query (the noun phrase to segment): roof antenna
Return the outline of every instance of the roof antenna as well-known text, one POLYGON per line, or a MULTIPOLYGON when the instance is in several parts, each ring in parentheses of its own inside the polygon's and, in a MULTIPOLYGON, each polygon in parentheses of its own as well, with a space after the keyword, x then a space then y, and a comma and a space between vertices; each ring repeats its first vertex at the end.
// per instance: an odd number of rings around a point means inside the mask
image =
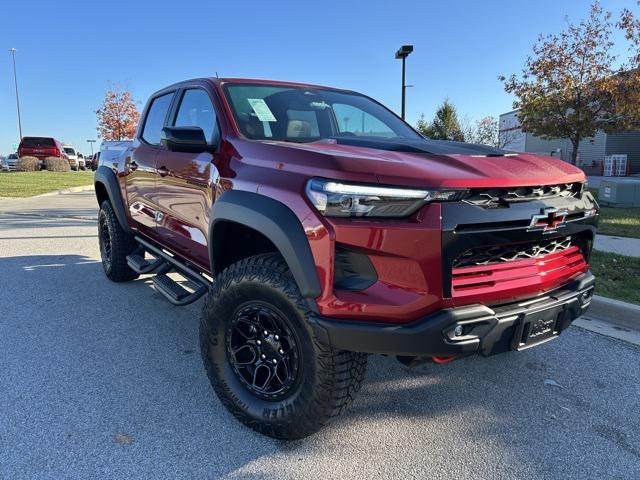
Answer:
POLYGON ((218 72, 216 70, 215 74, 216 72, 216 78, 219 78, 218 72))

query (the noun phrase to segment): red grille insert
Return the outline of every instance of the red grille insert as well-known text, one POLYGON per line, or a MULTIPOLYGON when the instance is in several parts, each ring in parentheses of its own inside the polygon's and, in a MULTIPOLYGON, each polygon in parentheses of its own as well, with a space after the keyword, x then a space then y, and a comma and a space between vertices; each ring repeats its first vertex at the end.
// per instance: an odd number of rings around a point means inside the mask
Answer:
POLYGON ((579 247, 575 245, 564 250, 539 257, 484 265, 457 267, 452 270, 452 294, 454 298, 462 298, 479 295, 490 297, 495 293, 497 298, 502 298, 512 290, 520 294, 525 292, 530 293, 548 290, 566 282, 574 276, 587 270, 588 266, 579 247))

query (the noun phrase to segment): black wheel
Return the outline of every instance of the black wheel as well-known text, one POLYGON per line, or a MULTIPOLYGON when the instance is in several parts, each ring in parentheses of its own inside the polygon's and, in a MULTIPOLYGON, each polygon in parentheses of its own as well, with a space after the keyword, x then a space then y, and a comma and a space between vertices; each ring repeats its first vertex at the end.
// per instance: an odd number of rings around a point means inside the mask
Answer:
POLYGON ((332 349, 317 338, 309 320, 312 315, 282 257, 277 254, 264 254, 245 259, 231 266, 217 276, 206 300, 200 325, 200 344, 203 361, 214 390, 227 409, 243 423, 261 433, 280 439, 303 438, 317 431, 345 409, 351 403, 363 380, 366 366, 366 355, 332 349))
POLYGON ((110 280, 117 282, 121 282, 133 280, 139 276, 136 272, 129 267, 125 258, 135 251, 137 246, 133 236, 124 231, 118 222, 112 207, 108 201, 104 201, 101 206, 98 218, 98 233, 100 250, 102 263, 105 273, 110 280))

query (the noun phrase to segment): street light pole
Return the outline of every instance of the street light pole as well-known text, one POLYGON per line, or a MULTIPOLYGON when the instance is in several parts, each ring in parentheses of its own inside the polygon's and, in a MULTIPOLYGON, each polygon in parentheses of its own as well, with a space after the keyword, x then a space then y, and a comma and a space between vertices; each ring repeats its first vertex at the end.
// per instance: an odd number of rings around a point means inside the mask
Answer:
POLYGON ((93 155, 93 143, 97 142, 95 141, 97 140, 88 140, 90 139, 86 140, 89 144, 90 142, 91 152, 92 157, 93 155))
POLYGON ((16 49, 12 48, 8 50, 12 54, 13 66, 14 78, 15 88, 16 100, 17 112, 18 122, 20 141, 22 140, 22 133, 21 120, 19 100, 17 79, 16 68, 15 55, 16 49))
POLYGON ((401 117, 404 121, 405 117, 406 90, 406 82, 405 65, 406 59, 413 50, 413 45, 404 45, 395 53, 395 59, 402 59, 402 73, 401 96, 401 117))
POLYGON ((401 103, 402 103, 401 110, 401 117, 404 121, 405 117, 405 113, 406 95, 406 83, 405 79, 406 79, 405 69, 406 57, 402 57, 402 86, 401 103))

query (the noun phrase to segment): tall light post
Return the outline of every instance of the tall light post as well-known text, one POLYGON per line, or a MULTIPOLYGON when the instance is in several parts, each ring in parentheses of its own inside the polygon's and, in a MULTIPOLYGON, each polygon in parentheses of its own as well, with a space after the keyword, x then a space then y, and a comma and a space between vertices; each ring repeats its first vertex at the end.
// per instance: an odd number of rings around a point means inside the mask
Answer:
POLYGON ((8 50, 11 53, 13 62, 14 81, 15 85, 16 102, 19 132, 20 140, 22 140, 22 134, 21 119, 19 102, 18 87, 16 69, 15 55, 16 49, 12 48, 8 50))
POLYGON ((401 117, 404 121, 405 117, 405 111, 406 89, 407 87, 405 83, 405 63, 406 59, 413 50, 413 45, 403 45, 396 53, 394 58, 402 60, 402 84, 401 107, 401 117))
POLYGON ((85 141, 90 144, 91 150, 91 156, 93 156, 93 145, 96 141, 97 140, 93 140, 89 139, 85 141))

